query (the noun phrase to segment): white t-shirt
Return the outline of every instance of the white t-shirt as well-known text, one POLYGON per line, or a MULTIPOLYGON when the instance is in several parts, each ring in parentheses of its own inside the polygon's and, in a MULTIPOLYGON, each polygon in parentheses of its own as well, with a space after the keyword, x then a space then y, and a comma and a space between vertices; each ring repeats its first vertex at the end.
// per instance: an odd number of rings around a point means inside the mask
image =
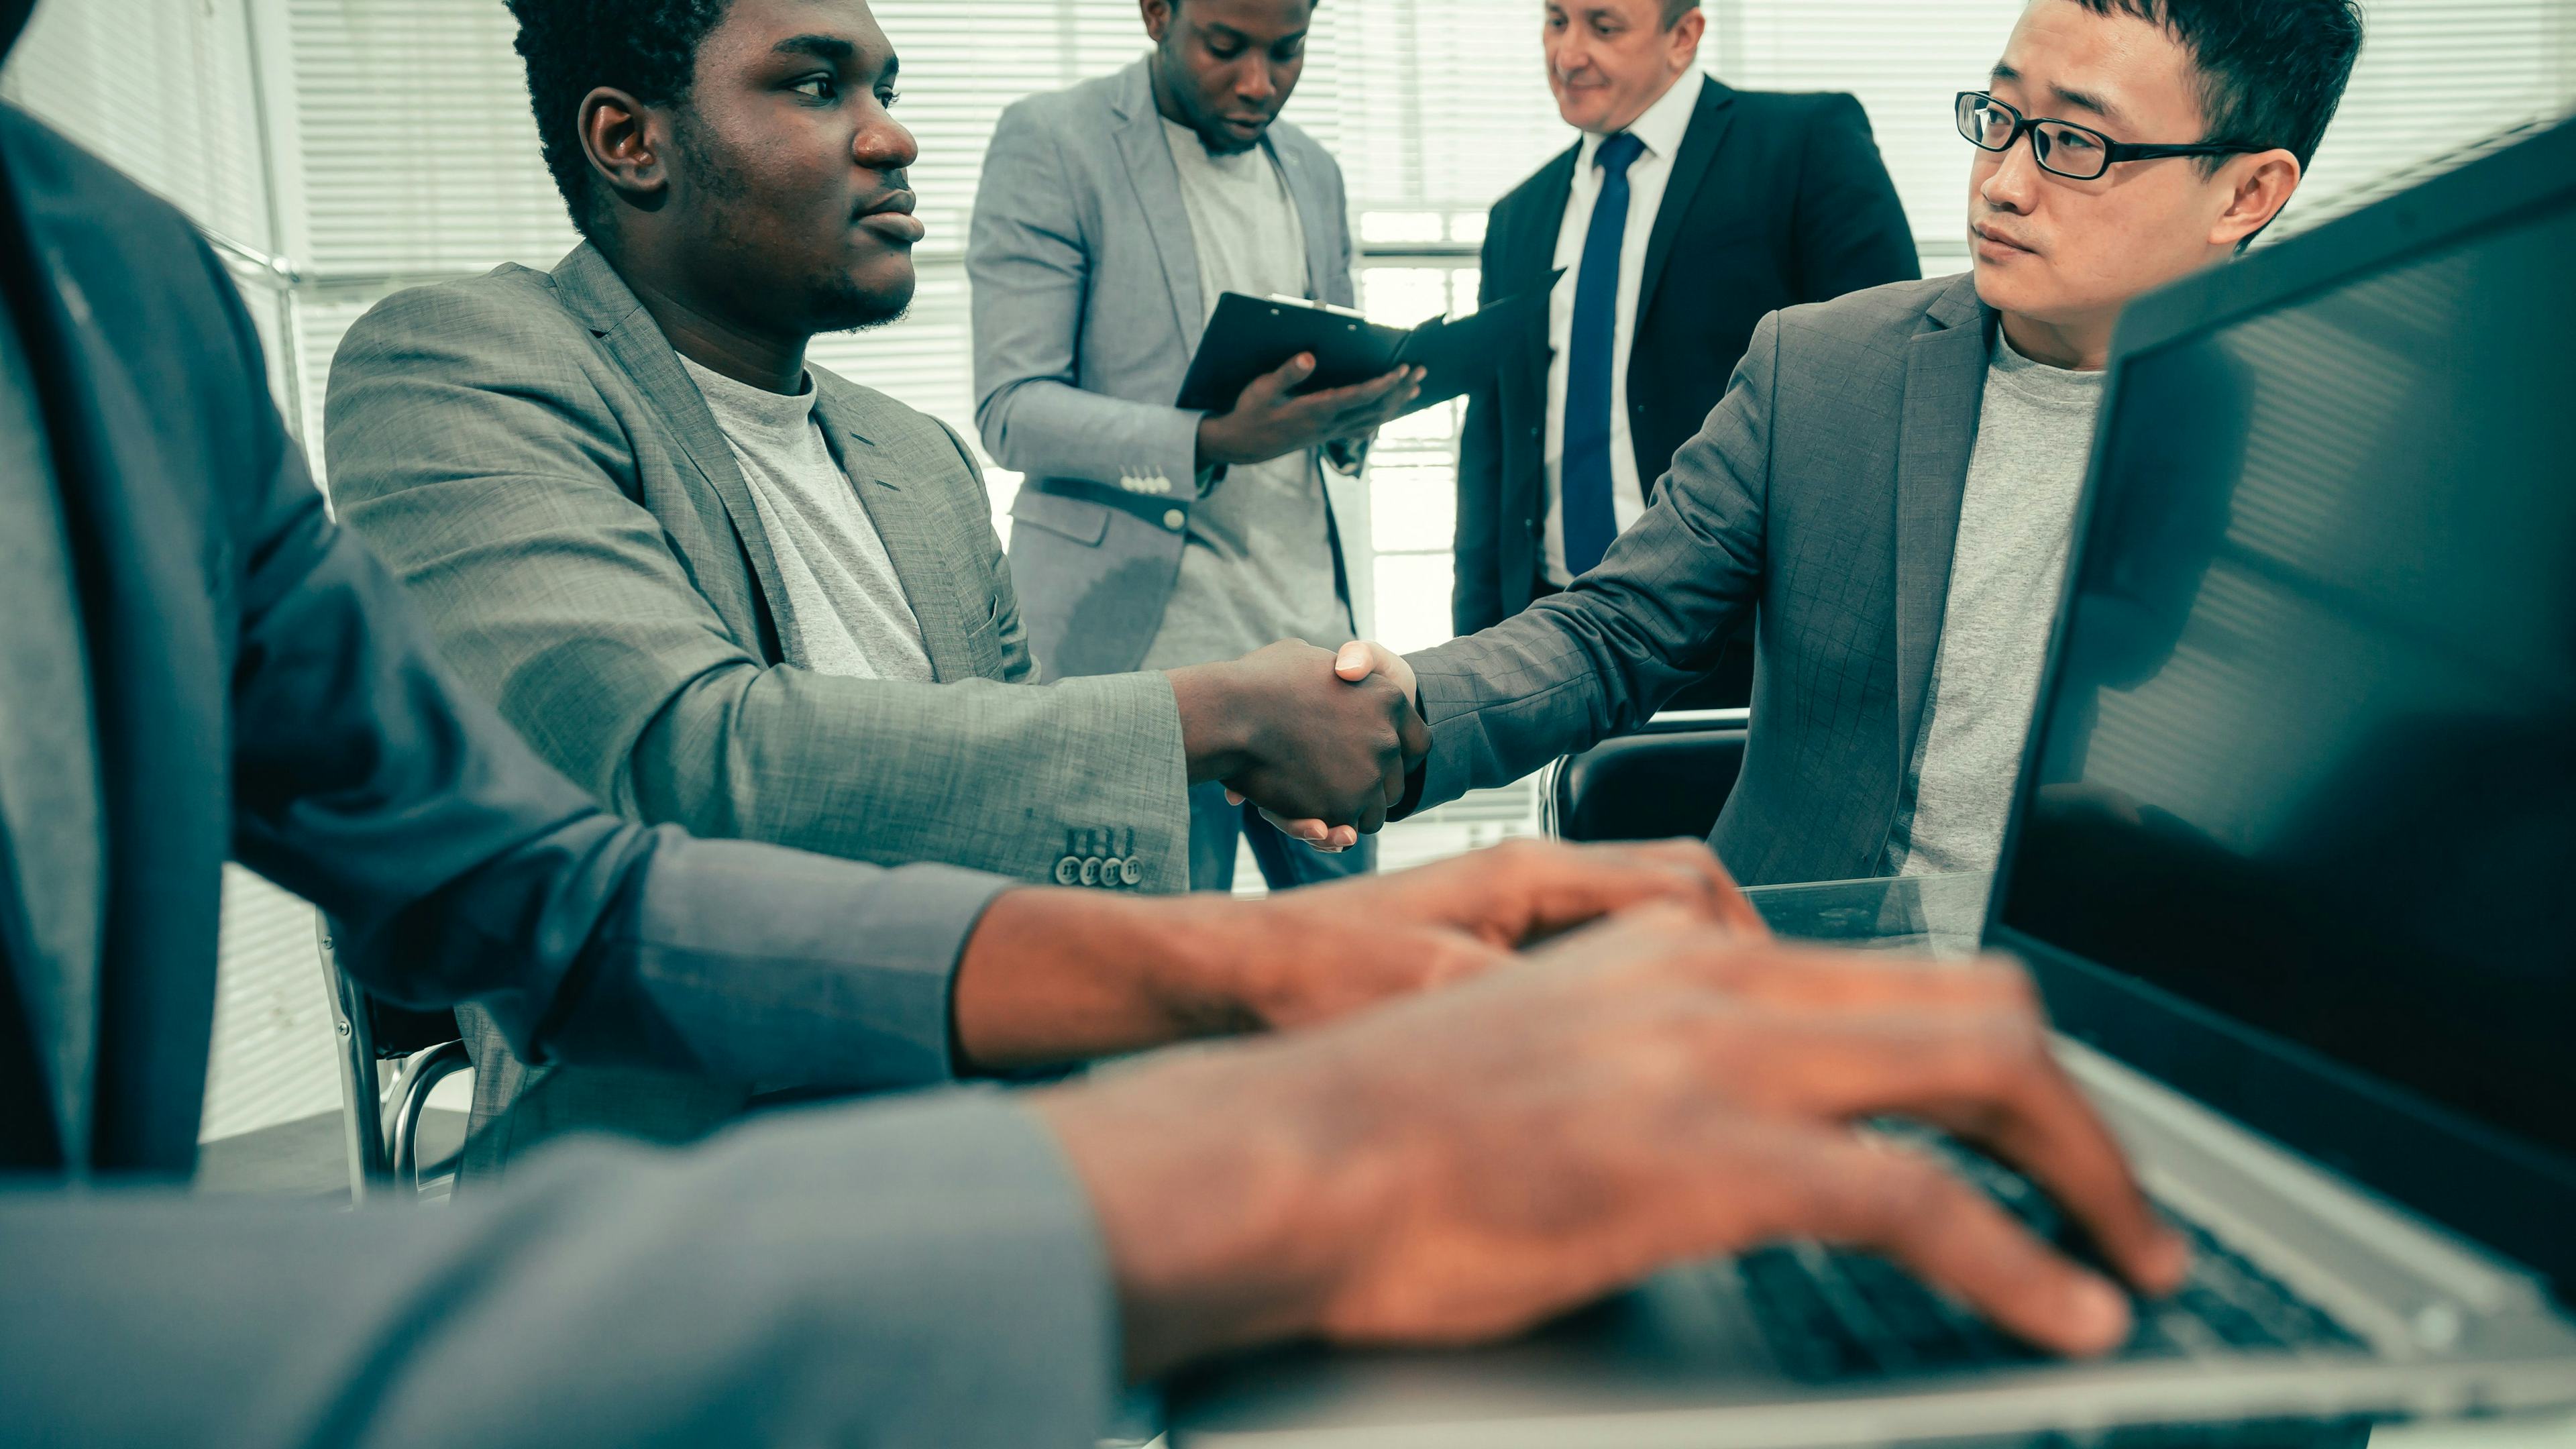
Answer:
POLYGON ((1889 848, 1891 866, 1908 875, 1991 871, 1999 858, 2071 546, 2071 530, 2086 474, 2104 374, 2061 369, 2027 359, 1996 329, 1961 510, 1933 677, 1889 848))
POLYGON ((847 677, 930 681, 934 676, 917 622, 886 549, 854 486, 833 458, 815 408, 816 392, 809 377, 801 394, 779 395, 716 373, 683 356, 680 360, 699 388, 738 463, 769 541, 785 598, 769 600, 787 664, 819 673, 847 677))
MULTIPOLYGON (((1257 464, 1236 465, 1191 510, 1179 576, 1142 668, 1165 669, 1231 658, 1288 637, 1331 649, 1352 638, 1347 610, 1335 587, 1328 502, 1316 449, 1257 464)), ((1305 238, 1297 206, 1267 146, 1225 156, 1210 155, 1194 130, 1163 120, 1190 220, 1207 316, 1224 292, 1304 297, 1309 289, 1305 238)))
MULTIPOLYGON (((1645 511, 1644 480, 1637 471, 1627 393, 1629 358, 1635 334, 1645 256, 1678 151, 1686 135, 1703 88, 1697 71, 1682 76, 1628 129, 1645 147, 1627 170, 1630 202, 1621 251, 1611 363, 1610 453, 1614 520, 1620 532, 1632 527, 1645 511)), ((1595 160, 1604 137, 1587 133, 1581 143, 1571 190, 1556 249, 1554 266, 1565 270, 1551 298, 1549 334, 1553 357, 1549 370, 1544 458, 1545 515, 1544 566, 1551 581, 1561 587, 1572 581, 1566 560, 1561 494, 1562 464, 1575 298, 1585 244, 1605 175, 1595 160)))

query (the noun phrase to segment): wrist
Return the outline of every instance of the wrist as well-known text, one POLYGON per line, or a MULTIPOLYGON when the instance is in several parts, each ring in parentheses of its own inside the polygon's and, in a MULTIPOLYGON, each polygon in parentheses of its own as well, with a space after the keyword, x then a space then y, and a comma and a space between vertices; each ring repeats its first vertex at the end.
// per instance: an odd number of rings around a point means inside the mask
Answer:
POLYGON ((1148 901, 1107 891, 1020 888, 996 896, 966 944, 951 986, 953 1048, 961 1069, 972 1072, 1011 1071, 1086 1060, 1163 1045, 1191 1033, 1175 1013, 1176 988, 1169 984, 1191 975, 1173 964, 1176 955, 1201 949, 1172 939, 1148 901))
POLYGON ((1335 1296, 1364 1259, 1393 1178, 1351 1161, 1344 1144, 1349 1119, 1337 1080, 1349 1074, 1296 1043, 1272 1043, 1158 1065, 1121 1076, 1032 1094, 1032 1105, 1053 1129, 1094 1209, 1118 1294, 1129 1377, 1138 1381, 1212 1352, 1314 1333, 1326 1325, 1335 1296))
POLYGON ((1254 738, 1239 669, 1232 660, 1165 671, 1179 717, 1188 778, 1191 784, 1234 778, 1252 763, 1254 738))
POLYGON ((1196 470, 1203 474, 1213 469, 1227 467, 1242 460, 1234 456, 1234 449, 1230 448, 1224 414, 1205 414, 1200 417, 1196 431, 1196 470))

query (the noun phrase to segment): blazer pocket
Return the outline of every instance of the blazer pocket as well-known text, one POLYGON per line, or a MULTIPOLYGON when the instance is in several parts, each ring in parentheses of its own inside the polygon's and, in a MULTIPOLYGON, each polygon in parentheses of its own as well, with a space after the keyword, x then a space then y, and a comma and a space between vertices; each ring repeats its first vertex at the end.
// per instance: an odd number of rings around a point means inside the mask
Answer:
POLYGON ((998 592, 988 588, 985 594, 985 609, 967 630, 967 645, 969 656, 978 676, 987 679, 1003 678, 1005 661, 997 627, 999 616, 1000 597, 998 592))
POLYGON ((1069 498, 1024 486, 1017 495, 1010 511, 1015 524, 1031 526, 1087 546, 1098 546, 1105 536, 1109 511, 1108 505, 1069 498))

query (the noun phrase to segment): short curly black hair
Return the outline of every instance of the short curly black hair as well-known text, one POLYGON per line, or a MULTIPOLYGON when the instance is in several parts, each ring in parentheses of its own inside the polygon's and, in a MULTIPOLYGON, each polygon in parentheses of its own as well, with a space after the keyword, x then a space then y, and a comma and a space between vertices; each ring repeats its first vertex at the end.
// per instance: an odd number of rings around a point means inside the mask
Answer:
POLYGON ((692 84, 697 48, 728 12, 732 0, 506 0, 520 27, 514 48, 525 62, 529 95, 544 158, 579 232, 596 240, 589 164, 579 134, 579 110, 584 96, 603 85, 626 91, 644 104, 661 105, 684 99, 692 84))

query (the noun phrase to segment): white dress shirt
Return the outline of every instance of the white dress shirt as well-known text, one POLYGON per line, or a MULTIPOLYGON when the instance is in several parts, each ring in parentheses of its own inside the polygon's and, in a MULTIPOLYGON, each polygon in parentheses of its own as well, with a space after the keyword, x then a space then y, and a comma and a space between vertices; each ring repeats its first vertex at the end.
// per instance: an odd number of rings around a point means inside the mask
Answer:
MULTIPOLYGON (((1684 74, 1626 130, 1645 145, 1627 172, 1630 198, 1616 298, 1611 380, 1610 445, 1615 523, 1624 533, 1645 511, 1644 482, 1636 467, 1627 397, 1628 362, 1636 328, 1641 276, 1649 241, 1672 170, 1705 84, 1696 69, 1684 74)), ((1544 561, 1549 580, 1561 587, 1573 580, 1566 563, 1561 487, 1570 349, 1577 287, 1585 244, 1603 178, 1595 159, 1604 135, 1584 134, 1555 253, 1555 266, 1565 270, 1551 298, 1549 333, 1552 360, 1549 368, 1544 462, 1545 506, 1544 561)))

